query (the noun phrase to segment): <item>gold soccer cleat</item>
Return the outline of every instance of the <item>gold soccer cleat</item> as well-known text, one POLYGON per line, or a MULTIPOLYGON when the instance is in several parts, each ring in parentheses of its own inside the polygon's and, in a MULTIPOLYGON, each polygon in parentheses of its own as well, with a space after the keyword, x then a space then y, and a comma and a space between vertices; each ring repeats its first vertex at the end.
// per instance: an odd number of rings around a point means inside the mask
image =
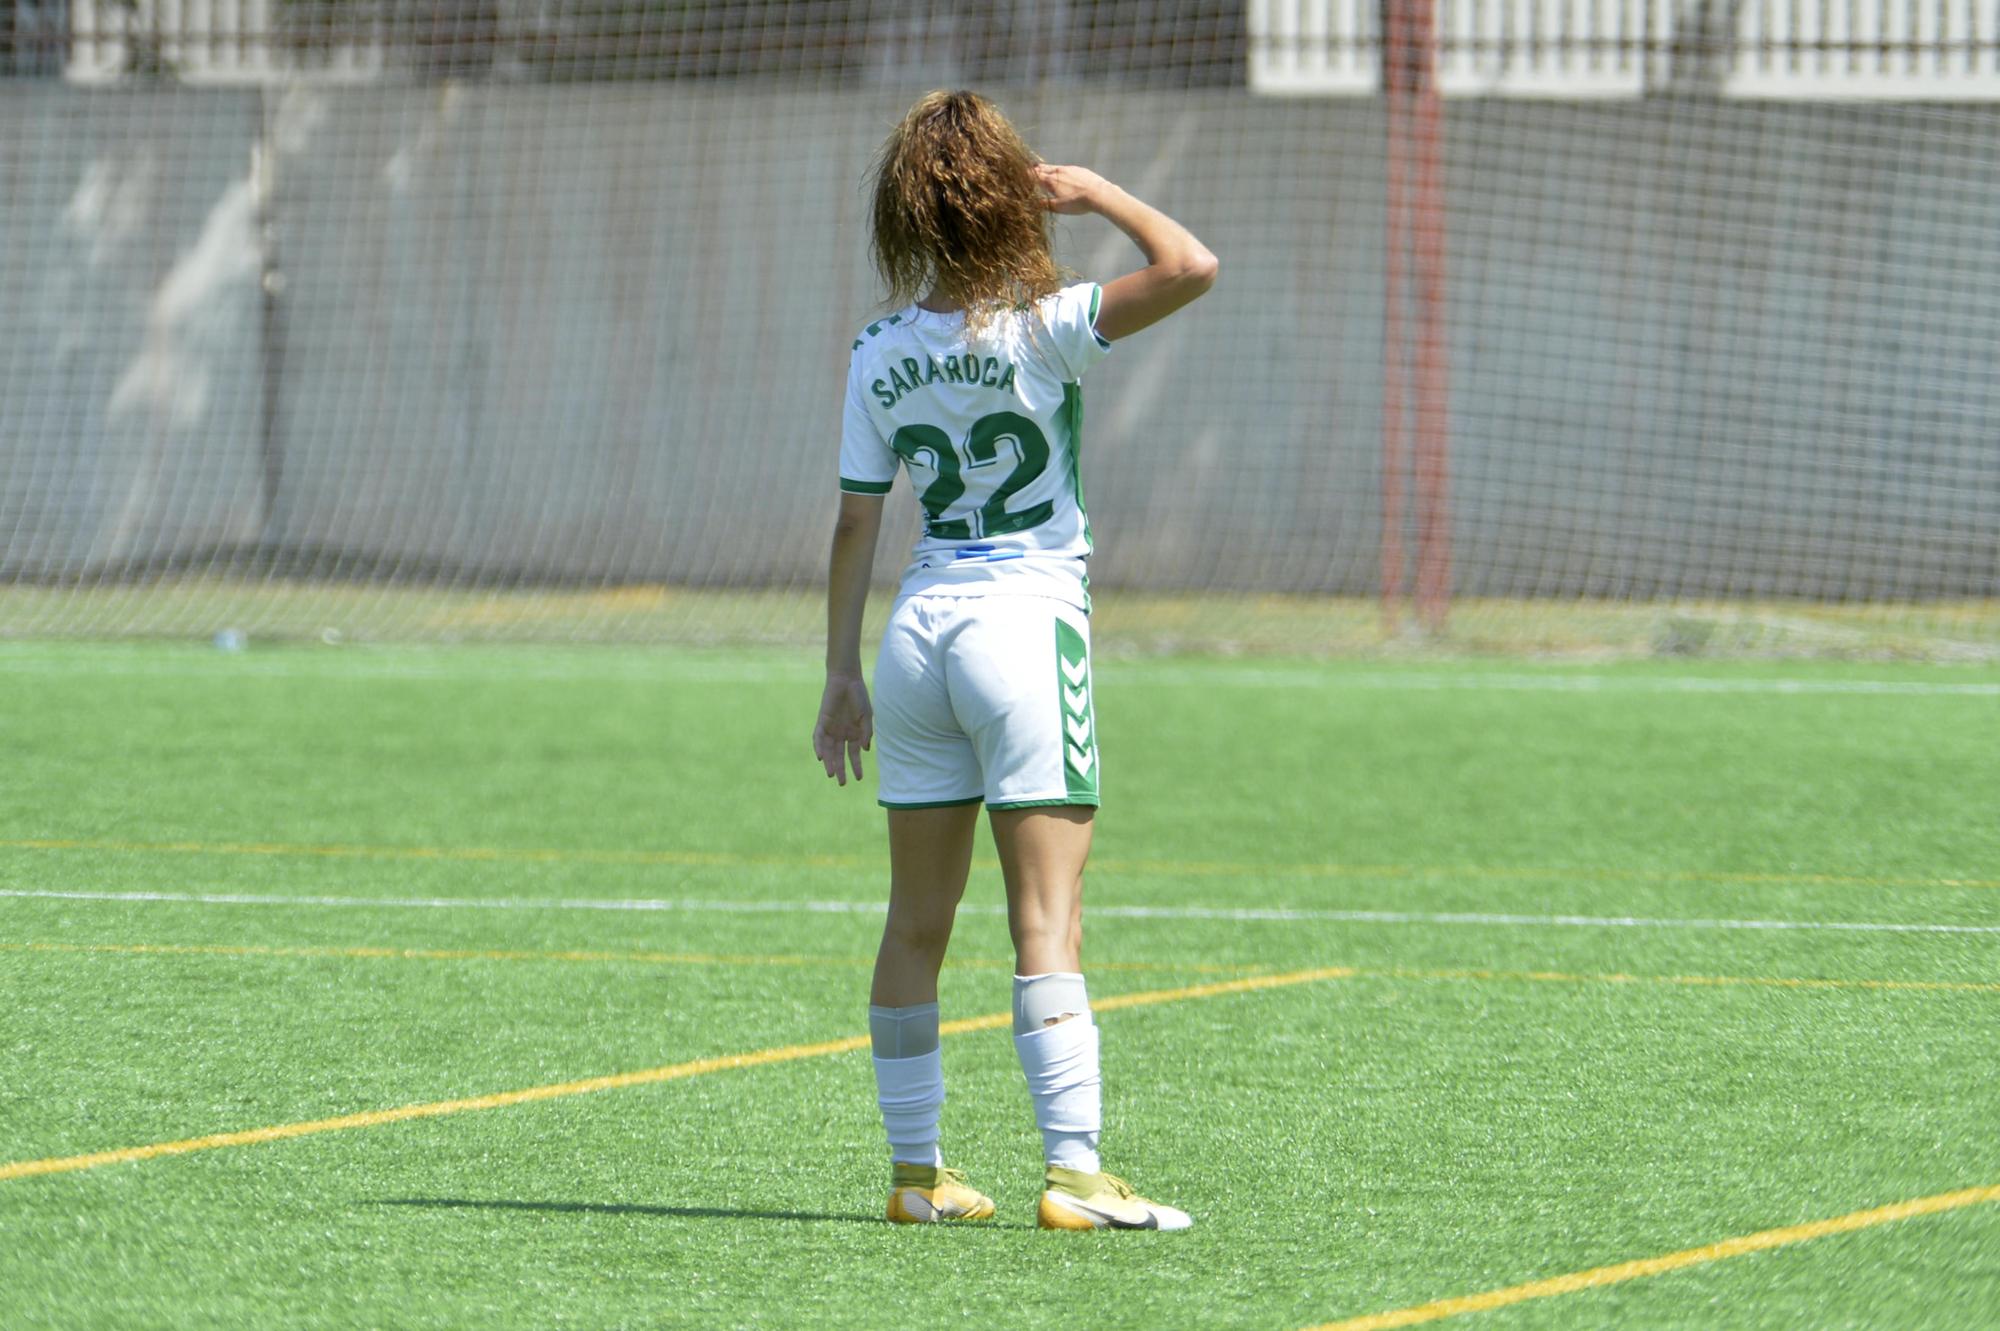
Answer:
POLYGON ((1190 1228, 1193 1220, 1186 1212, 1142 1198, 1123 1180, 1105 1173, 1088 1174, 1051 1166, 1046 1173, 1047 1188, 1038 1207, 1038 1227, 1045 1229, 1078 1230, 1106 1229, 1125 1230, 1180 1230, 1190 1228))
POLYGON ((965 1176, 961 1171, 940 1166, 924 1166, 898 1162, 894 1166, 893 1185, 887 1208, 887 1217, 890 1222, 906 1224, 948 1221, 974 1221, 990 1219, 996 1212, 991 1199, 966 1185, 965 1176))

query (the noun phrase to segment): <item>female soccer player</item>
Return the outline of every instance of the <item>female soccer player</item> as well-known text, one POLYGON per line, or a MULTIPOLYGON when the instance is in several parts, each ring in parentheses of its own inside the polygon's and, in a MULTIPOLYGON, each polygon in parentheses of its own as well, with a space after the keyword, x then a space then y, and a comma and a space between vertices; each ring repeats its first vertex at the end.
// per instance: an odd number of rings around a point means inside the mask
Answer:
POLYGON ((937 979, 967 877, 980 802, 986 803, 1004 877, 1017 970, 1014 982, 1014 1038, 1044 1140, 1047 1173, 1037 1221, 1046 1229, 1181 1229, 1192 1223, 1183 1211, 1148 1201, 1099 1166, 1099 1043, 1080 967, 1082 877, 1099 797, 1098 749, 1092 710, 1086 560, 1092 546, 1078 471, 1081 378, 1116 342, 1178 311, 1213 285, 1218 261, 1188 230, 1088 169, 1041 164, 994 105, 970 92, 932 93, 916 103, 884 145, 876 167, 872 253, 898 311, 868 325, 853 344, 840 457, 840 506, 830 559, 827 679, 812 744, 828 775, 844 786, 878 732, 860 666, 860 627, 883 503, 899 467, 907 468, 925 519, 881 644, 876 669, 881 803, 887 810, 891 863, 890 908, 871 987, 870 1025, 879 1098, 894 1163, 888 1218, 900 1222, 988 1219, 994 1204, 944 1165, 938 1142, 943 1099, 937 979), (1048 212, 1102 215, 1137 243, 1146 265, 1105 284, 1067 284, 1050 251, 1048 212))

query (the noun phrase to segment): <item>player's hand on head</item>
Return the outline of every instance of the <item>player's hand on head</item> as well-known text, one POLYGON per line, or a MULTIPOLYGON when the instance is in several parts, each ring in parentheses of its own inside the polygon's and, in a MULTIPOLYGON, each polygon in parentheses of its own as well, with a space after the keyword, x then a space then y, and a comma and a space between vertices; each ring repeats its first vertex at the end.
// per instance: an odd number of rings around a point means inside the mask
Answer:
POLYGON ((858 676, 828 675, 813 735, 813 753, 822 763, 828 776, 845 786, 849 766, 856 781, 863 777, 862 752, 872 746, 872 708, 864 681, 858 676))
POLYGON ((1093 211, 1091 196, 1107 183, 1102 176, 1081 166, 1044 164, 1034 166, 1037 179, 1044 193, 1044 207, 1061 214, 1082 215, 1093 211))

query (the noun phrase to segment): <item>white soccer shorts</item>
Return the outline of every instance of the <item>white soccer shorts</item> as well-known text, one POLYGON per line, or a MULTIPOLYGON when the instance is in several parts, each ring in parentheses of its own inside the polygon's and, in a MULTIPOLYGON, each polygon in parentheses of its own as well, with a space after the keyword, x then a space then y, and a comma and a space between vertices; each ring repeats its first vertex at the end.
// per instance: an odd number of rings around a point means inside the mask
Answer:
POLYGON ((1054 598, 1019 594, 948 596, 918 594, 897 600, 883 637, 874 678, 875 738, 879 772, 879 803, 890 809, 924 808, 985 802, 990 809, 1099 804, 1098 750, 1091 699, 1088 614, 1054 598))

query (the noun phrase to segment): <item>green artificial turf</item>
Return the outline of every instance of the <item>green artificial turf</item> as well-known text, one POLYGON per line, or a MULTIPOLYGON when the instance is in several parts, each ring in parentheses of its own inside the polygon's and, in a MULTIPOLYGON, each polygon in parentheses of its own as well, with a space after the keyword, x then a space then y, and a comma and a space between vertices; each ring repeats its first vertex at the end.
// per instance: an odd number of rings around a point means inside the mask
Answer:
MULTIPOLYGON (((865 1051, 806 1057, 543 1101, 0 1181, 0 1327, 869 1327, 915 1324, 1298 1328, 1541 1279, 2000 1180, 2000 670, 1882 663, 1632 661, 1612 665, 1106 658, 1097 684, 1107 794, 1088 893, 1086 963, 1099 999, 1332 967, 1331 978, 1104 1011, 1108 1165, 1198 1218, 1187 1235, 1054 1235, 1031 1229, 1039 1166, 1031 1114, 1004 1028, 949 1036, 945 1149, 1001 1206, 995 1226, 917 1231, 881 1223, 887 1168, 865 1051)), ((0 645, 0 891, 0 926, 0 1166, 536 1086, 859 1035, 885 879, 873 787, 835 789, 807 752, 818 681, 810 652, 521 647, 202 649, 171 645, 0 645)), ((1465 1327, 1993 1325, 2000 1314, 2000 1205, 1984 1204, 1460 1318, 1465 1327)), ((1011 967, 997 875, 984 837, 942 996, 947 1020, 1005 1011, 1011 967)))

